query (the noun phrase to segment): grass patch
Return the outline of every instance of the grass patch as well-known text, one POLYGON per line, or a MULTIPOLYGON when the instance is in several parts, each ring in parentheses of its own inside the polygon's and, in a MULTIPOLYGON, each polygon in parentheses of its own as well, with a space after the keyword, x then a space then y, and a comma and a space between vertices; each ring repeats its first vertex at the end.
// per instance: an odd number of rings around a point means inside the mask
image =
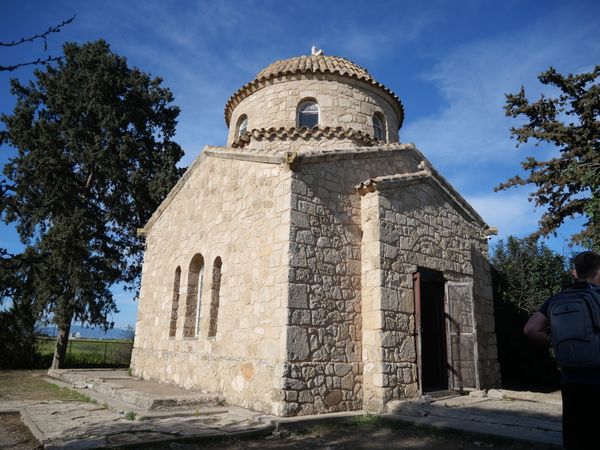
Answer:
POLYGON ((383 419, 376 415, 366 413, 359 416, 356 416, 349 419, 348 422, 351 425, 359 427, 368 427, 372 426, 381 425, 383 421, 383 419))
POLYGON ((18 400, 49 401, 56 400, 61 401, 84 402, 93 402, 89 397, 71 389, 61 387, 57 385, 45 381, 46 371, 38 370, 16 370, 12 371, 0 371, 0 400, 18 400))
POLYGON ((55 384, 47 382, 50 386, 50 388, 56 396, 65 399, 65 401, 70 401, 88 403, 96 403, 96 401, 92 399, 88 396, 80 393, 80 392, 64 387, 59 386, 55 384))

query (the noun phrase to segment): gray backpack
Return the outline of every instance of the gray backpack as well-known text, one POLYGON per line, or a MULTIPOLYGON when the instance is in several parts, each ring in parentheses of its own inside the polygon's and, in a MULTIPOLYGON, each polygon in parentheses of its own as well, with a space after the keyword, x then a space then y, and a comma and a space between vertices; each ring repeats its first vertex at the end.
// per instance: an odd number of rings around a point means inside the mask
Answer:
POLYGON ((550 327, 552 345, 557 362, 561 368, 572 369, 600 369, 600 289, 570 288, 558 294, 551 300, 548 310, 548 316, 550 327))

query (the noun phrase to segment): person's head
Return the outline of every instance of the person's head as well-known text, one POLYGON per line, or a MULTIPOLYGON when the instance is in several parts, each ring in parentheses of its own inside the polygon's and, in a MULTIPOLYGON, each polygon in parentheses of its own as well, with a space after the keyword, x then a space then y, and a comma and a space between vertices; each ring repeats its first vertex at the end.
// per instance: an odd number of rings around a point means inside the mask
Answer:
POLYGON ((600 254, 591 251, 587 251, 578 254, 573 259, 573 263, 575 270, 578 279, 583 280, 597 284, 600 280, 600 254))

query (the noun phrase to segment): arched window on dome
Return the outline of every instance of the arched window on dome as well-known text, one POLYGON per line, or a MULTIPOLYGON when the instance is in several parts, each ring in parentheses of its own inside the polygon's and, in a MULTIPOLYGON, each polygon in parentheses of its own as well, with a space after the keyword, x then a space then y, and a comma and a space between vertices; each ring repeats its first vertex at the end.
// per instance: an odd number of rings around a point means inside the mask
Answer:
POLYGON ((236 138, 238 138, 245 134, 247 130, 248 124, 248 119, 247 115, 244 114, 239 117, 238 122, 236 129, 237 129, 236 134, 236 138))
POLYGON ((372 118, 373 124, 373 130, 374 136, 378 141, 385 142, 385 122, 382 115, 379 113, 375 113, 372 118))
POLYGON ((298 108, 297 123, 298 128, 304 127, 311 128, 315 127, 319 125, 319 118, 320 112, 318 104, 313 100, 308 100, 301 102, 298 108))

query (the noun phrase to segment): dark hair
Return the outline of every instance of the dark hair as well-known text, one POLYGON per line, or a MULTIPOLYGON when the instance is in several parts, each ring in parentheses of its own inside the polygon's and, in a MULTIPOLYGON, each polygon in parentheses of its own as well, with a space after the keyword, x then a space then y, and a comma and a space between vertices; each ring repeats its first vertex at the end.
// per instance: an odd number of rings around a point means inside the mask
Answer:
POLYGON ((579 279, 584 280, 595 276, 596 272, 600 269, 600 254, 590 251, 586 251, 578 254, 574 257, 572 261, 579 279))

